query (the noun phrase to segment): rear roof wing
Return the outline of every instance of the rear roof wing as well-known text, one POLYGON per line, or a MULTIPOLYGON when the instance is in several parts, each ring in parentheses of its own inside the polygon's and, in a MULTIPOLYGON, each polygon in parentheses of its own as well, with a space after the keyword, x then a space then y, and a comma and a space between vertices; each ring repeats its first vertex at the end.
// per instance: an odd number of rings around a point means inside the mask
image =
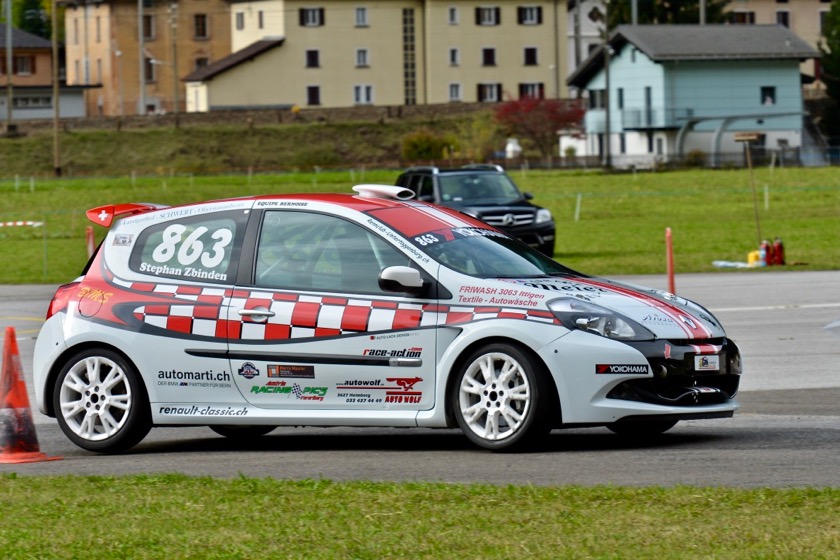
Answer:
POLYGON ((114 220, 119 217, 127 215, 133 215, 160 209, 168 207, 166 205, 162 205, 150 203, 123 203, 125 204, 107 205, 94 208, 87 211, 86 216, 91 222, 104 227, 110 227, 114 220))

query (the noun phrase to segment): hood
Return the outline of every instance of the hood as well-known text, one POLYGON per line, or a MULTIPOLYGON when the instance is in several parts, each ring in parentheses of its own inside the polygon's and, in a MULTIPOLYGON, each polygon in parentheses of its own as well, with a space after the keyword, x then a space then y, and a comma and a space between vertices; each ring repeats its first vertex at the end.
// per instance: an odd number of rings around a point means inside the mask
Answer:
POLYGON ((544 301, 548 302, 557 297, 573 297, 599 305, 626 316, 651 331, 659 339, 704 339, 724 337, 725 333, 717 319, 706 309, 691 301, 660 290, 642 287, 599 278, 583 277, 563 277, 559 278, 520 279, 505 279, 504 282, 511 282, 540 292, 545 295, 544 301))

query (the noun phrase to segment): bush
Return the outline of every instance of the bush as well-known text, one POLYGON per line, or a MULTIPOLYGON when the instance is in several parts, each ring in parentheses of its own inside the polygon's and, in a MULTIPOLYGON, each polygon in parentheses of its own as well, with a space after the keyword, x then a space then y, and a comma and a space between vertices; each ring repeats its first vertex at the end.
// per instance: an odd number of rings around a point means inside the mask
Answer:
POLYGON ((401 155, 404 161, 433 161, 443 159, 455 143, 451 137, 447 136, 439 136, 428 130, 422 129, 404 136, 402 142, 401 155))
POLYGON ((701 150, 697 149, 693 149, 686 154, 684 161, 685 166, 691 168, 701 168, 706 166, 706 153, 701 150))

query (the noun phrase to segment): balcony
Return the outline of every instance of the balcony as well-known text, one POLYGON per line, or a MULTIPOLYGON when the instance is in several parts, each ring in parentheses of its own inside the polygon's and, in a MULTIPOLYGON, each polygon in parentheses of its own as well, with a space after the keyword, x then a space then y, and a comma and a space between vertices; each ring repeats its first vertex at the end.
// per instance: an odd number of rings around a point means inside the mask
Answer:
MULTIPOLYGON (((676 129, 685 124, 686 120, 694 116, 694 110, 690 108, 673 109, 651 108, 630 108, 612 112, 612 119, 610 126, 612 133, 624 131, 639 130, 676 129)), ((585 128, 588 133, 606 133, 606 112, 602 109, 589 109, 585 117, 585 128)))
POLYGON ((694 116, 694 110, 690 108, 652 108, 633 108, 620 110, 621 120, 620 125, 623 130, 641 130, 664 129, 673 129, 681 127, 690 118, 694 116))

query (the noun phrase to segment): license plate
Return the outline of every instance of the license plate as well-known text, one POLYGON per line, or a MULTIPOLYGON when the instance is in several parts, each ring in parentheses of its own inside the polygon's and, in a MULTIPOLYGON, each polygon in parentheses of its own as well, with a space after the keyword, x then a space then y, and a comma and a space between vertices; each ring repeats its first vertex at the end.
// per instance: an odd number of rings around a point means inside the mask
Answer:
POLYGON ((720 371, 720 355, 697 355, 694 359, 694 365, 695 371, 720 371))

